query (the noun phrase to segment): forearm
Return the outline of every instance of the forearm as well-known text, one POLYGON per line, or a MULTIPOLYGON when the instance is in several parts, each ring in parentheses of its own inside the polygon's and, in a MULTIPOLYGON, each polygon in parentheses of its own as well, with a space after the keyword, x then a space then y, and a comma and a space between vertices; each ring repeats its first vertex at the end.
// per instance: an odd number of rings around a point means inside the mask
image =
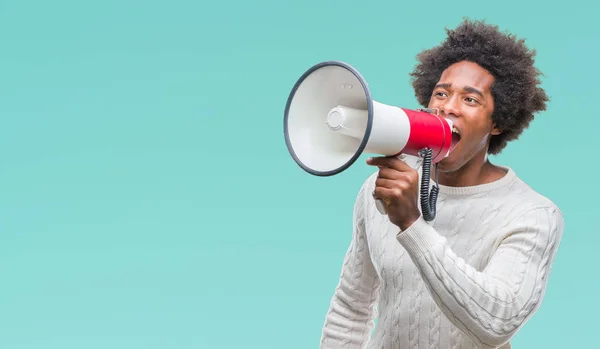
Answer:
POLYGON ((412 226, 397 236, 398 241, 405 247, 419 271, 433 298, 440 308, 453 323, 482 347, 496 347, 510 340, 525 322, 538 308, 543 297, 551 264, 562 232, 562 217, 551 216, 546 210, 538 209, 515 225, 515 233, 508 236, 492 258, 486 269, 480 272, 466 263, 452 251, 444 238, 422 219, 417 220, 412 226))

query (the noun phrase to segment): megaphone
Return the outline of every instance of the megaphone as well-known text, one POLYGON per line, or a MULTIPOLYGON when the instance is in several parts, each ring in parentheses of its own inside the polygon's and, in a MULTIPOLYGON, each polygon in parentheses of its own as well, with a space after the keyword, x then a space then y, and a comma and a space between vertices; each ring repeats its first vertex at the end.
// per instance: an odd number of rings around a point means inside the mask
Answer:
MULTIPOLYGON (((286 103, 284 117, 284 135, 287 148, 294 161, 305 171, 316 176, 330 176, 338 174, 346 170, 364 153, 378 154, 386 156, 397 156, 408 155, 422 158, 421 203, 424 218, 429 221, 436 217, 435 205, 439 189, 437 182, 429 194, 430 168, 449 155, 458 140, 457 135, 453 133, 452 121, 439 116, 436 110, 423 108, 409 109, 384 104, 373 100, 368 84, 361 74, 349 64, 339 61, 326 61, 316 64, 305 71, 293 86, 286 103)), ((375 201, 380 214, 387 214, 380 200, 375 201)))

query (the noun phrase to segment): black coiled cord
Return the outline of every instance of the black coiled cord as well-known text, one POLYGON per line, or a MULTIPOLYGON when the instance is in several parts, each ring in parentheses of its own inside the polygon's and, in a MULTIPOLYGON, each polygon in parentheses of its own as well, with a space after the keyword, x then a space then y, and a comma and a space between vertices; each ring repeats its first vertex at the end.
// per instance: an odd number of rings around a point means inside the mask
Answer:
POLYGON ((432 159, 432 150, 427 148, 421 151, 421 155, 423 158, 421 186, 420 190, 422 211, 425 220, 430 221, 434 219, 436 215, 436 203, 439 191, 437 169, 437 164, 435 164, 436 172, 436 185, 431 189, 431 193, 429 193, 430 174, 432 159))

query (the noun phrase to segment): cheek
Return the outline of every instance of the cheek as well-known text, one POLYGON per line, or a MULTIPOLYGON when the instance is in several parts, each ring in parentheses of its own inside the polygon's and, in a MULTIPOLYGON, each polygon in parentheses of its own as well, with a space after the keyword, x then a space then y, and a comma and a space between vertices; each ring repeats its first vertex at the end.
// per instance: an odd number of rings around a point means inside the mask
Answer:
POLYGON ((485 144, 490 137, 490 133, 492 129, 492 123, 485 116, 478 113, 464 113, 462 116, 462 122, 467 132, 468 143, 475 144, 485 144))
POLYGON ((433 99, 428 103, 427 108, 433 109, 437 109, 438 115, 441 115, 441 110, 443 106, 443 104, 433 99))
POLYGON ((431 98, 429 102, 427 107, 430 108, 436 108, 438 103, 437 102, 434 97, 431 97, 431 98))
POLYGON ((485 146, 488 142, 491 136, 490 134, 491 130, 491 126, 487 123, 481 123, 477 124, 472 128, 471 137, 473 143, 480 147, 485 146))
POLYGON ((477 145, 478 145, 478 148, 482 148, 488 144, 490 136, 486 133, 481 136, 478 141, 479 141, 477 145))

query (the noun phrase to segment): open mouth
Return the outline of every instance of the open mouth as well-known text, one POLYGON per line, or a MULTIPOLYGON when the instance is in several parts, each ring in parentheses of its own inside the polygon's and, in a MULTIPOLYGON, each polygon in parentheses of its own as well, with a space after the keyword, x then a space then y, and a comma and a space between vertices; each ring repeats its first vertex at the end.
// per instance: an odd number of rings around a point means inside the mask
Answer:
POLYGON ((452 139, 450 148, 450 152, 454 150, 460 140, 461 136, 460 137, 460 132, 457 128, 453 126, 452 129, 452 139))

